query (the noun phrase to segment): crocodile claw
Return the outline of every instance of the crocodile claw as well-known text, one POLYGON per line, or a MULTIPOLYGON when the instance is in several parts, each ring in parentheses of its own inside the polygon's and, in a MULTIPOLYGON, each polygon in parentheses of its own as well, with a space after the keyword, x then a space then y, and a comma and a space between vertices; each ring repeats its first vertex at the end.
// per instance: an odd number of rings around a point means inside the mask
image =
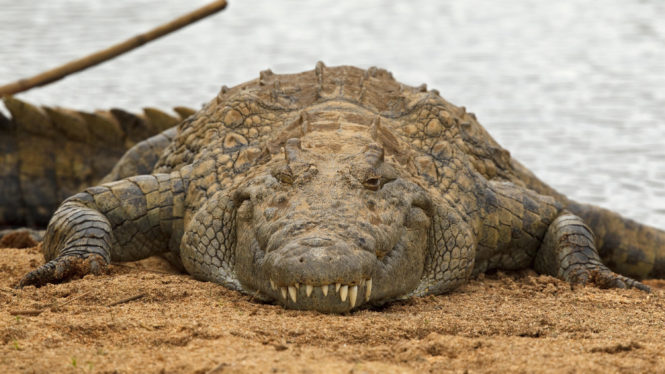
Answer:
POLYGON ((30 272, 23 277, 18 284, 16 288, 22 288, 29 285, 33 285, 39 287, 48 283, 56 283, 76 277, 81 277, 87 274, 91 274, 100 275, 105 268, 107 264, 103 257, 97 254, 87 254, 83 256, 64 256, 56 258, 42 265, 38 268, 30 272))
POLYGON ((598 271, 592 271, 590 275, 590 282, 600 288, 635 288, 647 292, 651 292, 651 288, 634 279, 615 273, 608 269, 598 271))
POLYGON ((590 269, 583 267, 570 273, 568 281, 575 284, 592 284, 601 289, 616 288, 626 289, 630 288, 634 288, 651 293, 651 288, 638 281, 628 277, 615 273, 603 265, 597 265, 590 269))

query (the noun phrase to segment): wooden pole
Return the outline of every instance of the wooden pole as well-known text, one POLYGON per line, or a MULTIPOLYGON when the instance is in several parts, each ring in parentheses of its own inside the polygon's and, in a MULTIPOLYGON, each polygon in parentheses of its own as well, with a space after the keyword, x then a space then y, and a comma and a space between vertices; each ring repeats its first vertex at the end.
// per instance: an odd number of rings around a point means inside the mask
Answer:
POLYGON ((120 55, 158 38, 220 11, 226 7, 227 3, 225 0, 219 0, 211 3, 142 34, 137 35, 123 42, 114 45, 110 47, 52 69, 29 78, 23 79, 1 86, 0 87, 0 97, 21 92, 59 80, 70 74, 83 70, 101 63, 120 55))

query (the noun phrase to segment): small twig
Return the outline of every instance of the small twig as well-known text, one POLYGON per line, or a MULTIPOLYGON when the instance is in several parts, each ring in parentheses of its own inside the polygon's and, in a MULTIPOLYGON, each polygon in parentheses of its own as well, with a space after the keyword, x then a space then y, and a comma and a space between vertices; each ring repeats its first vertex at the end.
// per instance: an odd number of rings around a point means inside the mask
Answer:
POLYGON ((46 308, 42 308, 44 309, 38 309, 20 310, 16 310, 10 311, 10 315, 17 316, 21 315, 32 316, 36 316, 42 313, 46 308))
POLYGON ((36 316, 40 314, 45 310, 50 308, 52 311, 65 305, 71 303, 71 302, 89 294, 94 290, 90 290, 64 301, 60 303, 55 302, 49 305, 39 308, 35 309, 19 310, 10 311, 10 315, 21 315, 36 316))
POLYGON ((29 78, 23 79, 1 86, 0 87, 0 96, 13 94, 50 83, 61 79, 70 74, 83 70, 101 63, 118 56, 149 42, 224 9, 227 4, 225 0, 220 0, 209 4, 155 28, 145 33, 137 35, 120 43, 114 45, 110 47, 52 69, 29 78))
POLYGON ((228 366, 228 364, 224 362, 222 362, 214 368, 205 373, 208 374, 212 374, 220 372, 227 366, 228 366))
POLYGON ((110 307, 125 303, 139 299, 147 295, 145 293, 141 293, 141 294, 136 295, 126 298, 116 301, 107 305, 109 307, 110 307))
MULTIPOLYGON (((74 297, 64 301, 60 303, 54 303, 50 306, 51 310, 59 308, 77 299, 79 299, 93 292, 93 289, 89 291, 85 292, 74 297)), ((44 307, 47 308, 49 308, 48 307, 44 307)))

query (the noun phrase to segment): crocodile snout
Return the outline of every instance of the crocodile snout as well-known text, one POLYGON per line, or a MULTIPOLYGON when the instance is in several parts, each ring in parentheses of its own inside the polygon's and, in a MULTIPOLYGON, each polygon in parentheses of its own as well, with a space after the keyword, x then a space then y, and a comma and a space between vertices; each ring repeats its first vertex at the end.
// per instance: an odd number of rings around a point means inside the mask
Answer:
POLYGON ((311 236, 303 238, 295 238, 280 248, 268 254, 263 269, 270 282, 269 289, 275 299, 289 308, 300 309, 315 309, 320 311, 339 312, 349 311, 371 298, 372 270, 376 260, 374 255, 342 239, 320 236, 311 236))

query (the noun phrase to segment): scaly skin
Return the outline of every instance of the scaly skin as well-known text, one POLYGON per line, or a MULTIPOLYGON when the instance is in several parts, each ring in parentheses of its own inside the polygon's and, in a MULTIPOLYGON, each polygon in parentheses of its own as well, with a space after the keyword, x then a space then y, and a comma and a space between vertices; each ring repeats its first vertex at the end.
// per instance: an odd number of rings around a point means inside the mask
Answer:
MULTIPOLYGON (((13 97, 5 97, 3 101, 12 116, 8 119, 0 113, 0 205, 0 228, 26 226, 44 229, 54 211, 63 200, 87 187, 95 185, 109 172, 127 150, 136 144, 175 125, 194 111, 183 107, 174 108, 180 117, 175 117, 153 108, 146 108, 141 116, 117 109, 91 113, 59 108, 37 107, 13 97)), ((142 157, 131 164, 131 172, 138 174, 150 173, 158 157, 156 149, 151 157, 142 157)), ((141 143, 141 147, 158 146, 163 150, 170 141, 172 131, 154 141, 141 143)))
POLYGON ((47 264, 25 276, 20 286, 63 280, 75 274, 99 271, 108 261, 130 261, 165 252, 180 260, 190 274, 291 308, 343 313, 363 305, 378 305, 394 299, 447 292, 466 282, 470 276, 493 269, 531 268, 576 283, 592 282, 600 286, 648 288, 632 278, 665 276, 665 233, 624 219, 609 211, 575 203, 548 187, 515 160, 491 138, 470 113, 443 100, 435 91, 401 85, 385 70, 348 67, 327 68, 319 63, 314 71, 282 76, 263 71, 258 79, 223 91, 199 112, 182 122, 150 175, 134 176, 137 168, 130 166, 138 159, 156 159, 148 147, 132 149, 108 179, 120 179, 76 194, 61 205, 48 227, 43 247, 47 264), (600 259, 623 271, 627 276, 616 274, 600 259))

